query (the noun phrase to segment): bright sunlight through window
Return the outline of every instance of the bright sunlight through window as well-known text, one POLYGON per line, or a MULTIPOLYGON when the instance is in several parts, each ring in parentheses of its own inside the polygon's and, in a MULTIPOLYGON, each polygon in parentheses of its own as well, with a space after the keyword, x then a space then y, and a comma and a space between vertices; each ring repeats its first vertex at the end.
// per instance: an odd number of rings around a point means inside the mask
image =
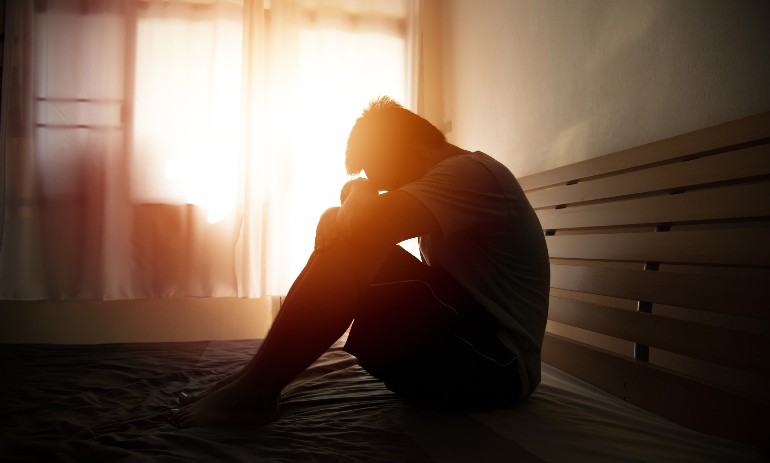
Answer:
POLYGON ((170 17, 147 17, 138 22, 136 53, 134 139, 132 166, 132 191, 135 202, 178 204, 195 204, 206 209, 209 223, 217 222, 234 209, 237 191, 237 173, 239 152, 242 27, 240 21, 190 21, 170 17))
MULTIPOLYGON (((344 170, 344 148, 353 123, 372 99, 385 94, 406 104, 406 41, 402 24, 397 20, 382 20, 377 27, 363 27, 338 15, 327 21, 322 16, 297 25, 290 40, 266 45, 273 57, 265 67, 265 85, 268 125, 264 142, 271 165, 281 165, 279 171, 269 173, 269 180, 280 185, 270 187, 271 194, 278 193, 281 220, 291 226, 268 223, 269 232, 288 241, 288 266, 302 268, 312 246, 317 219, 326 208, 339 203, 339 188, 349 179, 344 170)), ((241 112, 241 91, 249 86, 241 83, 242 25, 237 20, 182 21, 170 15, 140 18, 137 35, 132 181, 134 202, 193 204, 205 209, 209 223, 215 223, 235 211, 239 183, 241 112)))

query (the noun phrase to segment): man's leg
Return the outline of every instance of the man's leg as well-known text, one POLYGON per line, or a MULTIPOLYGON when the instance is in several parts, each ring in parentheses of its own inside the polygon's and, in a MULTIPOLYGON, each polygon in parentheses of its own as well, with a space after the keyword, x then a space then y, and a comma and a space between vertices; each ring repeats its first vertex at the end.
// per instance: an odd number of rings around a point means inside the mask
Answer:
MULTIPOLYGON (((236 372, 229 375, 225 378, 221 380, 201 394, 197 395, 192 395, 181 392, 178 399, 181 405, 189 405, 233 382, 245 373, 253 364, 257 356, 253 356, 247 363, 236 372)), ((318 252, 313 252, 305 266, 298 276, 292 284, 287 294, 292 294, 299 283, 303 280, 316 256, 318 252)), ((278 318, 279 317, 282 312, 279 312, 278 318)))
POLYGON ((516 358, 498 338, 498 322, 448 274, 441 269, 424 265, 404 250, 393 250, 357 309, 356 318, 344 349, 357 357, 359 365, 384 382, 387 387, 409 401, 425 406, 447 409, 478 410, 508 406, 517 402, 521 394, 521 383, 516 358))
POLYGON ((249 367, 240 377, 189 406, 173 413, 170 421, 179 427, 206 426, 225 424, 245 423, 262 424, 277 419, 280 392, 288 383, 327 350, 344 332, 350 324, 362 295, 393 248, 358 250, 340 237, 332 248, 319 253, 309 262, 303 277, 288 295, 277 318, 249 367))
POLYGON ((357 357, 360 365, 378 379, 389 368, 399 364, 453 332, 478 304, 443 270, 425 264, 398 246, 389 255, 372 283, 368 288, 357 311, 355 319, 345 350, 357 357))

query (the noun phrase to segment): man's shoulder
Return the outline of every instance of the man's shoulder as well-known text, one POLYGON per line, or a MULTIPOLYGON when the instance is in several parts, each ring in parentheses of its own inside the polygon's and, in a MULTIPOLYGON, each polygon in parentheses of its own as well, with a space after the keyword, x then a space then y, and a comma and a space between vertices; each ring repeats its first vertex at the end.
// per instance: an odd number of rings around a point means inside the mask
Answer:
POLYGON ((460 154, 448 157, 433 167, 436 172, 443 172, 452 171, 462 173, 468 173, 490 171, 497 169, 501 167, 505 169, 505 166, 483 152, 478 151, 465 154, 460 154))
POLYGON ((421 179, 403 186, 399 189, 415 194, 428 191, 439 192, 453 192, 465 198, 472 198, 471 194, 475 192, 487 199, 489 195, 502 195, 508 197, 519 189, 516 179, 506 166, 483 152, 477 151, 448 157, 432 167, 421 179))
POLYGON ((489 155, 482 152, 478 151, 471 154, 471 159, 483 165, 489 169, 497 175, 498 173, 515 178, 510 170, 506 165, 489 155))
POLYGON ((512 187, 518 190, 518 183, 514 175, 506 165, 489 155, 480 151, 469 153, 470 154, 455 157, 464 159, 456 159, 454 167, 467 174, 472 175, 477 177, 479 181, 493 181, 499 185, 503 190, 507 190, 512 187))

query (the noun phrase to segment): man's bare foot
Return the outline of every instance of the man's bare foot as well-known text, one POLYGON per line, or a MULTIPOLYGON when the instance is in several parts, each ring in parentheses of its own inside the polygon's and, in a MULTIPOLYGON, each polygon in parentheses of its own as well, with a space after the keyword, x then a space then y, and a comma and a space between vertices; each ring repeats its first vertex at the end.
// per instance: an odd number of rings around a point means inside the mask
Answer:
POLYGON ((194 403, 229 384, 230 384, 239 378, 244 372, 242 369, 232 374, 221 380, 201 394, 195 395, 188 394, 184 392, 180 392, 178 398, 180 405, 189 405, 194 403))
POLYGON ((229 375, 212 386, 203 393, 196 395, 187 394, 184 392, 180 392, 178 398, 180 405, 189 405, 196 402, 214 392, 235 381, 239 378, 250 368, 252 361, 250 361, 236 372, 229 375))
POLYGON ((196 402, 181 409, 173 409, 169 422, 182 429, 192 427, 204 427, 234 424, 266 424, 277 419, 279 415, 278 397, 263 397, 256 395, 253 386, 246 381, 236 381, 202 397, 196 402))

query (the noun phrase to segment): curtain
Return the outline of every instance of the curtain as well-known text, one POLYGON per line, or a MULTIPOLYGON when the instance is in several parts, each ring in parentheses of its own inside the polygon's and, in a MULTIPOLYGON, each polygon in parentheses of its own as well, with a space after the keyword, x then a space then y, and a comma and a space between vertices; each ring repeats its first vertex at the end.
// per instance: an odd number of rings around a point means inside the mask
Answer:
POLYGON ((370 99, 387 94, 416 110, 421 2, 408 0, 136 1, 42 0, 8 2, 2 122, 0 142, 4 164, 2 227, 0 233, 0 299, 113 299, 190 296, 206 297, 284 295, 312 250, 316 221, 324 209, 338 203, 339 187, 345 182, 344 147, 351 126, 370 99))

